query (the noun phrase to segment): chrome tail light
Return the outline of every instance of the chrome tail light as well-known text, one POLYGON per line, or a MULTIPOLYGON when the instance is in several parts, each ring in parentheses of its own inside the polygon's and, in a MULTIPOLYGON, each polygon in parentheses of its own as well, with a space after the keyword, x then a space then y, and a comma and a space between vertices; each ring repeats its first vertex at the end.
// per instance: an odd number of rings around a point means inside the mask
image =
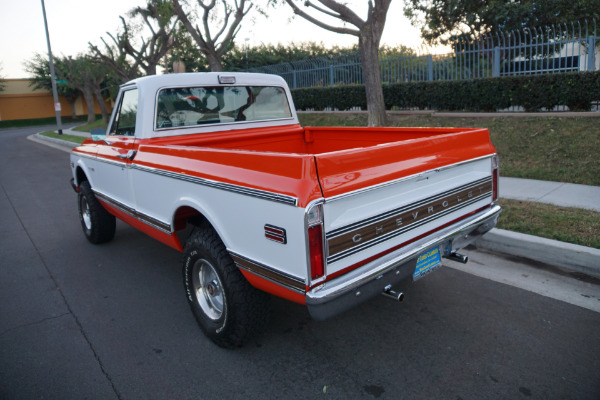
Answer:
POLYGON ((319 280, 325 276, 323 225, 323 215, 322 204, 317 204, 307 209, 306 217, 307 241, 307 250, 309 262, 309 272, 311 281, 319 280))
POLYGON ((492 202, 497 202, 499 197, 499 161, 497 153, 496 155, 492 156, 491 161, 492 177, 493 183, 492 181, 493 186, 492 191, 492 202))

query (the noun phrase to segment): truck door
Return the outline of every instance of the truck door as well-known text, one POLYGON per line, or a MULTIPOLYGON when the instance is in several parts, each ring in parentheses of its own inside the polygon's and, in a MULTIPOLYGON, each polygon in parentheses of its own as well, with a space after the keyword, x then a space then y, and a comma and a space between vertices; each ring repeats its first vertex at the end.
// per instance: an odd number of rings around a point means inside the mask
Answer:
POLYGON ((130 167, 135 154, 134 149, 138 102, 138 90, 134 87, 122 91, 119 97, 117 107, 110 124, 106 139, 98 147, 96 168, 98 169, 93 188, 101 199, 126 212, 134 208, 134 199, 132 187, 130 180, 130 167))

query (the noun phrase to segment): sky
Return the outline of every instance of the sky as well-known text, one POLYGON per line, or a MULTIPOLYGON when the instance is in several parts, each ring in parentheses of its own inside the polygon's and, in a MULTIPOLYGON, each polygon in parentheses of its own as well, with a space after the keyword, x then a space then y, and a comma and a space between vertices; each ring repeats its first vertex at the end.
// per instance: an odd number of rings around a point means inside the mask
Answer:
MULTIPOLYGON (((45 0, 46 11, 52 51, 57 56, 74 56, 88 51, 88 41, 98 45, 102 44, 100 38, 108 32, 114 33, 118 31, 121 23, 119 17, 134 7, 144 5, 144 0, 104 0, 100 1, 80 0, 45 0)), ((11 79, 29 77, 22 63, 39 53, 47 56, 47 46, 43 18, 41 0, 0 0, 0 76, 11 79)), ((293 13, 287 5, 269 11, 268 17, 256 16, 254 22, 245 19, 235 41, 240 45, 278 44, 300 43, 308 41, 321 42, 328 46, 350 46, 358 42, 356 36, 337 34, 324 30, 298 17, 291 19, 293 13)), ((421 43, 418 29, 413 27, 403 14, 403 0, 395 0, 391 3, 381 44, 393 46, 402 45, 414 48, 420 47, 421 43)), ((365 17, 367 0, 346 0, 360 17, 365 17)))

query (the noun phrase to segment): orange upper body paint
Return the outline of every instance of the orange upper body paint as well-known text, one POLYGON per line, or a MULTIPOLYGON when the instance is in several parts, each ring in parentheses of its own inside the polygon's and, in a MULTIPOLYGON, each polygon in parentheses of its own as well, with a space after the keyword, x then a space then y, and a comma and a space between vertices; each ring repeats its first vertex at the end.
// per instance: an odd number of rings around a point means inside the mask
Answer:
POLYGON ((97 146, 89 139, 75 152, 92 152, 101 149, 98 156, 116 160, 116 152, 126 152, 130 149, 138 150, 135 160, 136 164, 221 182, 298 197, 298 206, 303 207, 316 199, 323 197, 327 198, 373 186, 430 170, 496 153, 486 129, 462 128, 303 128, 297 125, 283 127, 252 129, 225 132, 165 137, 132 141, 120 139, 111 144, 112 151, 107 151, 107 146, 97 146))

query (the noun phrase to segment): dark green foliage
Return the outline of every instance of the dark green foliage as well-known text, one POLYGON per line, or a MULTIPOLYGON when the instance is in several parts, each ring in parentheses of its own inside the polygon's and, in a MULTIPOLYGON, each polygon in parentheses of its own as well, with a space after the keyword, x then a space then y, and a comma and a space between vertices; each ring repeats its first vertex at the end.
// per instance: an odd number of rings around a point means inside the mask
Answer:
MULTIPOLYGON (((491 112, 508 108, 512 106, 523 107, 525 111, 552 110, 555 106, 566 105, 572 111, 589 111, 594 101, 600 101, 600 72, 577 72, 569 73, 503 77, 466 80, 422 82, 413 82, 383 85, 385 103, 387 109, 425 109, 453 111, 484 111, 491 112)), ((302 110, 310 109, 322 110, 328 107, 341 110, 347 110, 355 107, 366 108, 365 92, 363 85, 352 85, 321 88, 310 88, 296 89, 292 91, 296 108, 302 110)))
MULTIPOLYGON (((358 51, 357 46, 346 48, 336 46, 329 48, 322 43, 307 42, 284 45, 263 44, 246 48, 243 42, 231 45, 229 50, 223 55, 222 60, 224 70, 233 72, 250 70, 256 68, 290 62, 306 60, 321 57, 332 57, 353 54, 358 51)), ((210 70, 205 57, 197 50, 192 41, 182 41, 173 51, 172 60, 182 60, 186 66, 186 70, 190 72, 201 72, 210 70)), ((400 51, 405 48, 400 46, 398 49, 394 48, 386 51, 400 51)))
POLYGON ((332 107, 341 110, 348 110, 354 107, 359 107, 366 110, 366 95, 364 85, 352 85, 350 86, 341 86, 310 88, 305 88, 297 89, 292 91, 295 104, 297 109, 313 109, 319 111, 336 104, 332 107))
POLYGON ((427 43, 451 43, 464 34, 474 37, 483 34, 500 30, 508 33, 514 30, 518 31, 526 27, 552 27, 567 26, 573 21, 596 20, 600 19, 600 8, 597 0, 549 0, 545 1, 531 0, 510 1, 500 0, 475 1, 471 0, 404 0, 404 14, 410 19, 413 24, 421 29, 421 36, 427 43))

